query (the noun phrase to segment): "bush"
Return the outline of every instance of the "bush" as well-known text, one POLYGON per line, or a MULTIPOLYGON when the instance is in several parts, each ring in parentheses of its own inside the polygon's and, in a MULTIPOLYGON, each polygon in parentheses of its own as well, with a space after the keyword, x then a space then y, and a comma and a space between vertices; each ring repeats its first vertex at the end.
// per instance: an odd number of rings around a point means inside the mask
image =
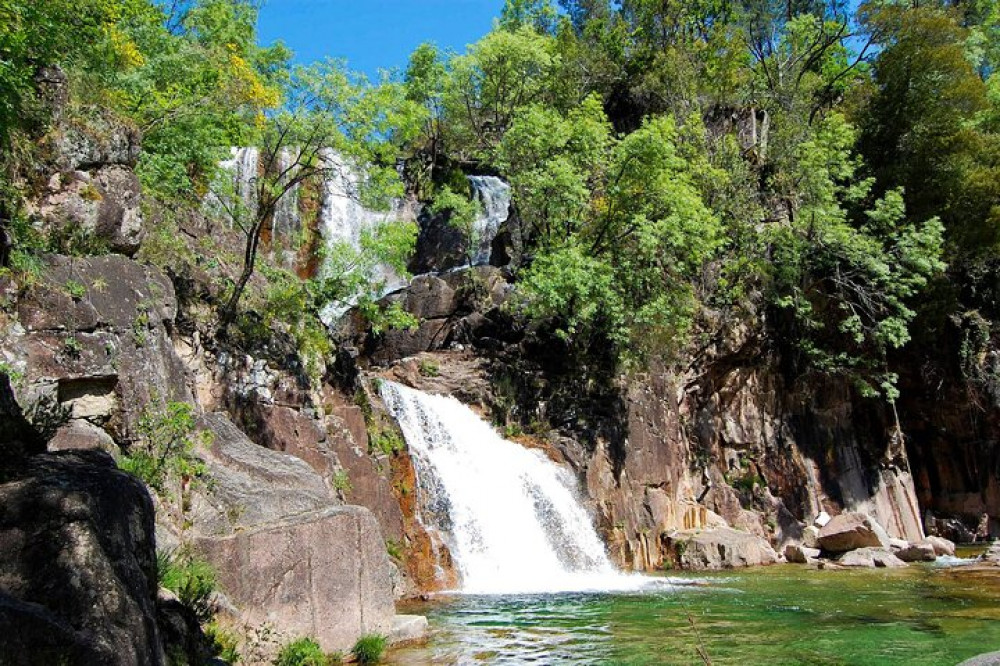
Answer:
POLYGON ((325 654, 315 640, 310 638, 300 638, 284 646, 279 653, 274 666, 329 666, 341 662, 340 654, 325 654))
POLYGON ((202 623, 212 619, 213 611, 210 598, 217 585, 216 574, 211 565, 183 549, 178 551, 157 553, 157 578, 159 585, 173 592, 183 604, 191 608, 202 623))
POLYGON ((152 405, 143 412, 138 425, 140 440, 131 446, 118 462, 120 468, 136 476, 157 492, 165 492, 167 479, 173 477, 189 480, 205 477, 206 473, 205 465, 194 453, 196 441, 200 440, 207 444, 211 433, 205 432, 196 432, 196 423, 192 406, 186 403, 170 402, 161 411, 152 405))
POLYGON ((386 637, 378 634, 368 634, 358 639, 352 651, 357 662, 361 664, 375 664, 379 663, 386 647, 387 641, 386 637))

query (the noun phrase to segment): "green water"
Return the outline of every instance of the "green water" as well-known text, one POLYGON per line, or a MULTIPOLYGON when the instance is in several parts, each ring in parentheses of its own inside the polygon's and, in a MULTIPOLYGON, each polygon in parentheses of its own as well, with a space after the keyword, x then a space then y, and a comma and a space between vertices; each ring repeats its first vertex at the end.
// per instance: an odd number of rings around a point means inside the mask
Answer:
POLYGON ((449 597, 406 610, 428 615, 433 633, 428 645, 394 651, 387 662, 399 666, 422 664, 492 664, 601 665, 705 664, 698 651, 700 645, 714 666, 727 665, 952 665, 979 653, 1000 649, 1000 571, 978 573, 921 565, 899 570, 817 571, 793 564, 724 574, 683 578, 687 585, 635 594, 522 596, 512 597, 449 597))

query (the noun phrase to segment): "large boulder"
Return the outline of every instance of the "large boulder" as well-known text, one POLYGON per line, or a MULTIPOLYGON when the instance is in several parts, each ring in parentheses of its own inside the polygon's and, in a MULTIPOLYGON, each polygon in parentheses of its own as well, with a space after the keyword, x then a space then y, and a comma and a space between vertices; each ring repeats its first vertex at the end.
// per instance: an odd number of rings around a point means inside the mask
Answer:
POLYGON ((872 518, 866 514, 856 513, 843 513, 831 519, 820 531, 818 538, 820 546, 824 551, 835 553, 845 552, 860 548, 870 547, 888 549, 890 545, 890 540, 884 529, 872 518))
POLYGON ((934 549, 936 556, 955 556, 955 546, 954 542, 939 536, 928 536, 921 542, 929 545, 934 549))
POLYGON ((761 538, 746 532, 741 532, 731 528, 725 527, 710 530, 691 532, 678 532, 671 537, 679 556, 680 563, 683 567, 697 570, 730 568, 773 564, 778 561, 778 556, 768 542, 761 538))
POLYGON ((282 521, 221 537, 197 538, 196 546, 211 562, 224 563, 219 569, 219 582, 227 597, 242 610, 244 619, 253 626, 269 623, 288 636, 314 636, 325 651, 349 650, 359 636, 370 633, 389 634, 394 625, 393 569, 373 513, 361 507, 341 506, 292 516, 282 521))
POLYGON ((934 561, 937 556, 934 547, 928 543, 908 544, 903 547, 897 549, 893 549, 894 554, 901 560, 905 562, 930 561, 934 561))
POLYGON ((906 563, 900 559, 888 549, 875 547, 863 547, 848 552, 842 555, 837 561, 839 565, 847 567, 872 568, 890 568, 905 567, 906 563))
POLYGON ((784 553, 786 560, 790 563, 797 563, 806 564, 815 561, 820 557, 821 551, 815 548, 811 548, 798 543, 790 543, 785 546, 784 553))
POLYGON ((0 642, 0 664, 159 665, 164 663, 156 612, 156 571, 152 502, 144 486, 134 478, 116 469, 110 455, 95 450, 40 454, 28 459, 15 478, 0 486, 0 625, 4 638, 0 642))

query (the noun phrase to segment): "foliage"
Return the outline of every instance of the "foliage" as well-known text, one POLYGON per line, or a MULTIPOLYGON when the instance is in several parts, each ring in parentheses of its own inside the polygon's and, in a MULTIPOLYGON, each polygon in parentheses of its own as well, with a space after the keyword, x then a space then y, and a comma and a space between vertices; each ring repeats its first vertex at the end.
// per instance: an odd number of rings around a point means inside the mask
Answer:
POLYGON ((275 666, 330 666, 341 663, 340 655, 335 654, 329 655, 323 652, 320 646, 313 638, 299 638, 282 647, 275 661, 275 666))
POLYGON ((171 552, 157 551, 157 578, 158 584, 176 594, 179 600, 193 611, 201 622, 206 622, 211 619, 214 613, 211 598, 217 587, 216 573, 210 564, 200 559, 185 548, 171 552))
POLYGON ((212 646, 213 651, 219 659, 228 664, 235 664, 241 662, 242 656, 239 651, 240 637, 236 632, 225 628, 216 621, 211 621, 204 627, 205 634, 212 646))
POLYGON ((381 660, 383 654, 387 644, 387 640, 385 636, 378 634, 367 634, 357 640, 352 650, 356 661, 361 664, 378 664, 381 660))
POLYGON ((198 443, 207 443, 211 435, 208 431, 197 431, 193 408, 190 404, 181 402, 170 402, 162 406, 154 403, 143 410, 137 429, 138 438, 119 459, 118 463, 120 468, 136 476, 159 493, 168 493, 167 480, 180 480, 183 486, 200 479, 204 479, 207 473, 204 463, 196 456, 195 449, 198 443))

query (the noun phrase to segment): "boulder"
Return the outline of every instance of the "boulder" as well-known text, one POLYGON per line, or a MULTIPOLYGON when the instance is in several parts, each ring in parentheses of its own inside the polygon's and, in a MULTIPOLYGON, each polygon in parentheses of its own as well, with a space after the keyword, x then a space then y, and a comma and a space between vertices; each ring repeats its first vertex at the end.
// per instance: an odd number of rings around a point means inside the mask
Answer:
POLYGON ((398 615, 393 619, 392 628, 388 636, 389 643, 394 644, 403 644, 419 642, 426 639, 429 631, 429 625, 426 617, 417 615, 398 615))
POLYGON ((67 122, 61 124, 43 140, 50 150, 54 166, 61 171, 88 170, 110 165, 135 166, 141 150, 141 133, 135 128, 126 125, 109 113, 104 113, 88 118, 86 122, 67 122))
POLYGON ((786 560, 790 563, 796 563, 807 564, 819 558, 821 553, 820 549, 807 547, 800 544, 791 543, 786 545, 784 552, 786 560))
POLYGON ((886 549, 890 547, 889 538, 884 529, 872 518, 866 514, 854 513, 845 513, 832 518, 819 532, 819 539, 820 547, 825 551, 833 553, 839 553, 861 548, 871 547, 886 549))
POLYGON ((12 386, 13 396, 24 418, 45 439, 50 439, 71 419, 82 419, 107 428, 116 440, 131 438, 146 407, 154 402, 190 400, 185 367, 174 352, 167 326, 172 326, 177 307, 173 286, 163 273, 120 256, 111 255, 86 258, 47 256, 41 279, 17 304, 18 323, 10 328, 0 340, 0 359, 21 372, 25 379, 12 386))
POLYGON ((116 469, 111 456, 96 450, 38 454, 28 459, 16 478, 0 486, 0 629, 5 637, 0 643, 0 663, 13 665, 49 663, 72 664, 145 665, 158 666, 164 663, 156 611, 156 569, 152 502, 142 482, 116 469))
POLYGON ((890 568, 905 567, 907 564, 887 549, 876 547, 862 547, 843 554, 837 561, 840 566, 866 568, 890 568))
POLYGON ((808 548, 818 549, 820 548, 819 541, 819 536, 820 528, 814 525, 809 525, 803 529, 801 539, 802 545, 808 548))
POLYGON ((893 549, 894 554, 901 560, 905 562, 932 561, 936 559, 937 555, 934 548, 931 544, 922 543, 916 544, 907 544, 903 547, 898 549, 893 549))
POLYGON ((726 527, 695 532, 686 531, 675 533, 670 539, 676 544, 680 562, 683 567, 697 570, 716 569, 775 564, 778 560, 777 554, 767 541, 752 534, 726 527))
POLYGON ((936 556, 955 556, 955 544, 951 541, 942 537, 936 536, 928 536, 919 543, 928 544, 934 549, 936 556))
POLYGON ((119 448, 106 431, 85 420, 79 419, 73 419, 58 429, 53 437, 48 443, 48 449, 52 451, 73 450, 84 450, 91 449, 102 450, 114 455, 119 452, 119 448))
POLYGON ((220 586, 228 598, 243 611, 244 619, 253 627, 269 622, 280 632, 292 636, 314 636, 325 651, 348 651, 359 636, 370 633, 390 634, 394 614, 393 569, 373 513, 361 507, 341 506, 299 514, 278 522, 220 537, 196 538, 196 549, 218 568, 220 586))
POLYGON ((831 520, 830 515, 825 511, 821 511, 816 517, 813 524, 818 528, 822 528, 826 526, 831 520))

